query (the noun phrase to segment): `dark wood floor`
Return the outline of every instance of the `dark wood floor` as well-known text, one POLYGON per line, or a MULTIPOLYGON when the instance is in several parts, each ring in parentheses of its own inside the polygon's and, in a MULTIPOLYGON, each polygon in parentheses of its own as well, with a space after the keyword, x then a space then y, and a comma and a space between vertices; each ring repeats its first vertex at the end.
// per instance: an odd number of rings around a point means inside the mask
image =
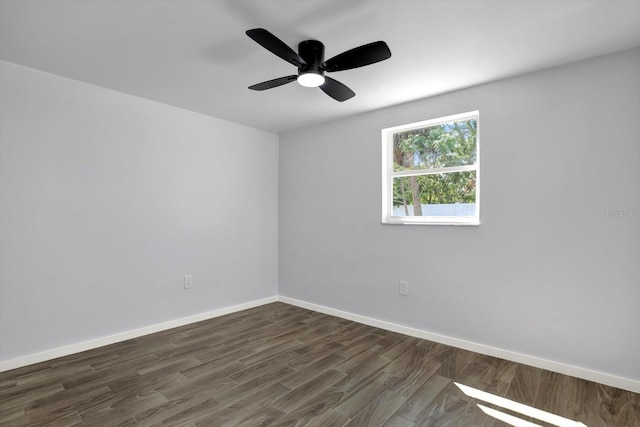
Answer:
POLYGON ((148 426, 163 425, 186 426, 388 426, 507 426, 503 422, 484 414, 478 403, 545 427, 554 425, 466 396, 453 381, 583 423, 590 427, 611 426, 640 427, 640 396, 626 391, 451 347, 398 334, 280 303, 275 303, 0 374, 0 426, 148 426))

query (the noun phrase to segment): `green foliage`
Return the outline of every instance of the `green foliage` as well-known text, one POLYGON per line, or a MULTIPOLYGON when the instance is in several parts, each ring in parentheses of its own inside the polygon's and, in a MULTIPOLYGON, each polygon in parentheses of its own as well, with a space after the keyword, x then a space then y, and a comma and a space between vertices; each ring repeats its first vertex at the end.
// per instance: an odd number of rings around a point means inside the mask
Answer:
MULTIPOLYGON (((475 164, 477 155, 476 147, 477 127, 477 120, 466 120, 394 134, 393 145, 394 171, 430 169, 469 165, 475 164)), ((428 204, 475 203, 476 174, 474 171, 465 171, 395 178, 393 188, 393 206, 400 206, 428 204)), ((421 215, 421 209, 417 208, 415 215, 421 215)))
MULTIPOLYGON (((424 175, 416 177, 416 182, 421 204, 428 204, 475 203, 475 191, 476 175, 475 171, 467 171, 465 172, 456 172, 441 174, 424 175)), ((412 204, 412 186, 410 177, 400 177, 394 179, 393 192, 393 206, 403 206, 405 203, 412 204), (402 192, 404 188, 404 198, 402 192)))
POLYGON ((476 146, 477 124, 476 120, 466 120, 394 134, 394 170, 398 171, 410 169, 424 169, 468 165, 474 164, 476 160, 476 146))

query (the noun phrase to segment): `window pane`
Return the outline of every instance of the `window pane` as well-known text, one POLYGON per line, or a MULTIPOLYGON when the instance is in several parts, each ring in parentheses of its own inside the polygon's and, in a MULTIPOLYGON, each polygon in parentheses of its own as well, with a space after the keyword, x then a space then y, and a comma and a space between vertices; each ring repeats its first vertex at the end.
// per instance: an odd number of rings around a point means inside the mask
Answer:
POLYGON ((393 178, 393 216, 474 216, 476 212, 476 171, 471 171, 401 177, 393 178), (414 210, 414 205, 419 207, 414 210))
POLYGON ((476 151, 477 119, 456 121, 409 131, 397 132, 393 134, 393 171, 449 167, 455 166, 472 165, 476 162, 476 151))

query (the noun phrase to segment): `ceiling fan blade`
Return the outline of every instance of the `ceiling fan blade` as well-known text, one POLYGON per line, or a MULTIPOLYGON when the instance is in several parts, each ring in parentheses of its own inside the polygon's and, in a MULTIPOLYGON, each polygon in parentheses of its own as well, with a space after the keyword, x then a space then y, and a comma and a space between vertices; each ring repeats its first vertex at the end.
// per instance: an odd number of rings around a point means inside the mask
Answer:
POLYGON ((255 84, 249 87, 249 89, 260 91, 277 87, 291 82, 297 80, 297 75, 289 75, 291 76, 286 76, 255 84))
POLYGON ((383 41, 378 41, 357 47, 342 53, 329 59, 323 63, 323 67, 324 71, 329 72, 341 71, 361 67, 385 60, 392 56, 387 44, 383 41))
POLYGON ((329 77, 325 76, 325 83, 319 88, 328 95, 338 101, 341 102, 345 101, 355 96, 355 93, 349 88, 345 85, 336 80, 329 77))
POLYGON ((287 76, 278 78, 260 83, 250 86, 249 89, 260 91, 277 87, 291 82, 297 79, 296 75, 287 76))
POLYGON ((302 57, 281 40, 267 30, 260 28, 246 30, 246 34, 255 41, 269 51, 295 66, 306 65, 306 63, 302 57))

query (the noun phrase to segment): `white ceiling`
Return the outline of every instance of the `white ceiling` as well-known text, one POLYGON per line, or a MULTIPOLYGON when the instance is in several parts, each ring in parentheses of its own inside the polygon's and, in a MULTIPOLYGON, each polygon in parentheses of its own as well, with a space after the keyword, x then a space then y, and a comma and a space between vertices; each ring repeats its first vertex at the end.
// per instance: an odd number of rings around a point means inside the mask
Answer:
POLYGON ((281 132, 511 76, 592 57, 640 45, 640 0, 248 0, 0 0, 0 59, 269 131, 281 132), (356 91, 356 97, 343 103, 336 102, 318 89, 304 88, 295 83, 261 92, 246 89, 251 84, 295 73, 295 67, 273 55, 244 35, 246 29, 264 27, 297 50, 298 42, 315 37, 325 44, 327 58, 356 46, 384 39, 392 51, 391 59, 367 67, 330 74, 356 91))

